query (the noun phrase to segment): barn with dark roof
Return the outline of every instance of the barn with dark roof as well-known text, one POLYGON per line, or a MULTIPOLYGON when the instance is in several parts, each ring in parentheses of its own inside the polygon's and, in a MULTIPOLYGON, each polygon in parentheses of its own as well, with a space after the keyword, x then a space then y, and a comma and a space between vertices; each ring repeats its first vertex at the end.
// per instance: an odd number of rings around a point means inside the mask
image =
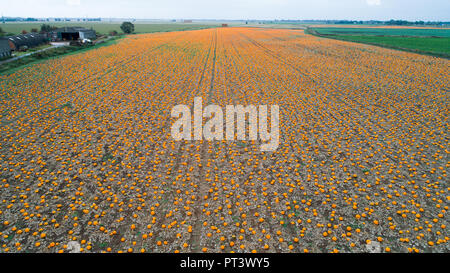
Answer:
POLYGON ((25 34, 13 36, 9 36, 5 38, 9 41, 9 42, 11 49, 15 51, 26 49, 38 46, 47 43, 47 39, 45 35, 40 34, 36 33, 28 33, 30 34, 25 34))
POLYGON ((0 38, 0 59, 6 58, 11 56, 11 52, 12 50, 9 43, 7 39, 3 38, 0 38))
POLYGON ((51 36, 53 41, 75 41, 81 39, 81 40, 86 39, 90 39, 92 40, 96 38, 96 34, 95 30, 91 29, 87 29, 82 27, 65 27, 57 29, 56 30, 52 32, 51 36))

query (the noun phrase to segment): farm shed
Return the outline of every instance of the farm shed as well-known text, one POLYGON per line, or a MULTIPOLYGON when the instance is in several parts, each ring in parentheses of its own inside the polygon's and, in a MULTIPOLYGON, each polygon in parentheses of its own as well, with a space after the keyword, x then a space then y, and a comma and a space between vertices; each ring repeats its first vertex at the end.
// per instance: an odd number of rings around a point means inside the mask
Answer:
POLYGON ((9 44, 11 49, 15 51, 34 47, 47 43, 47 39, 45 35, 40 34, 36 33, 32 33, 28 34, 21 34, 23 35, 9 36, 5 38, 8 39, 9 44))
POLYGON ((5 58, 11 56, 11 51, 12 51, 9 43, 7 39, 0 39, 0 59, 5 58))
POLYGON ((228 24, 222 24, 222 27, 228 27, 228 24))
POLYGON ((64 27, 56 30, 52 32, 51 36, 52 40, 57 41, 73 41, 81 39, 91 39, 91 40, 96 38, 96 32, 92 29, 88 29, 81 27, 64 27))

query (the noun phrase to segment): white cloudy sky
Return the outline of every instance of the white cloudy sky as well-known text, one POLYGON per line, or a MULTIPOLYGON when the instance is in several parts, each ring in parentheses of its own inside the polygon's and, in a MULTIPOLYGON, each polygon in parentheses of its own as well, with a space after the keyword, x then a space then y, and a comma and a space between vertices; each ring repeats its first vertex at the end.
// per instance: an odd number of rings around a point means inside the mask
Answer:
POLYGON ((5 16, 38 17, 102 17, 160 19, 192 18, 197 19, 351 19, 360 20, 373 19, 384 20, 393 19, 420 20, 431 20, 450 21, 450 0, 184 0, 53 0, 0 0, 0 12, 5 16))

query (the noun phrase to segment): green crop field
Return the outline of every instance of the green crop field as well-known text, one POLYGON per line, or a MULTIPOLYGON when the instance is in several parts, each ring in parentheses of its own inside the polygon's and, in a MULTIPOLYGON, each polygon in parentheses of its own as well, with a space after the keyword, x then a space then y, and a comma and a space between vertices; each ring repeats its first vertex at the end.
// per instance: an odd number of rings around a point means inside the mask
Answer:
MULTIPOLYGON (((10 23, 0 24, 0 26, 6 34, 7 33, 18 34, 25 30, 29 32, 34 28, 39 30, 43 23, 58 27, 71 26, 79 26, 87 28, 92 28, 102 34, 107 34, 112 31, 122 32, 120 28, 121 22, 48 22, 38 22, 26 23, 20 22, 22 23, 10 23)), ((172 31, 195 30, 206 28, 210 28, 219 26, 219 23, 162 23, 140 22, 135 22, 135 33, 144 33, 161 32, 172 31)))
POLYGON ((450 38, 440 38, 404 37, 368 36, 360 35, 362 36, 348 35, 340 35, 339 39, 350 41, 360 42, 370 44, 375 44, 393 48, 416 50, 420 52, 428 52, 436 54, 444 54, 450 57, 450 38))
POLYGON ((333 27, 329 28, 314 28, 318 33, 328 35, 370 35, 393 36, 409 36, 432 37, 450 37, 450 29, 421 29, 413 28, 409 29, 403 28, 337 28, 333 27))
POLYGON ((362 43, 380 46, 395 49, 409 51, 422 54, 426 54, 446 58, 450 58, 450 29, 402 28, 350 28, 316 27, 308 30, 308 33, 323 37, 362 43))

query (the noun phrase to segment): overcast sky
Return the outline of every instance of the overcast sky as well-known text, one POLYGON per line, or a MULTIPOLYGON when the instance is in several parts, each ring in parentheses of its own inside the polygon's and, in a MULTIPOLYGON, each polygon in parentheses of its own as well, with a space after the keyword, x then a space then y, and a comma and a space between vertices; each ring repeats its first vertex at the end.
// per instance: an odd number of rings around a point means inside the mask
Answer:
POLYGON ((450 0, 184 0, 51 0, 0 0, 0 12, 5 16, 16 17, 91 17, 114 18, 165 19, 179 19, 183 18, 198 19, 342 19, 365 20, 373 19, 378 20, 400 19, 413 20, 450 21, 450 0))

